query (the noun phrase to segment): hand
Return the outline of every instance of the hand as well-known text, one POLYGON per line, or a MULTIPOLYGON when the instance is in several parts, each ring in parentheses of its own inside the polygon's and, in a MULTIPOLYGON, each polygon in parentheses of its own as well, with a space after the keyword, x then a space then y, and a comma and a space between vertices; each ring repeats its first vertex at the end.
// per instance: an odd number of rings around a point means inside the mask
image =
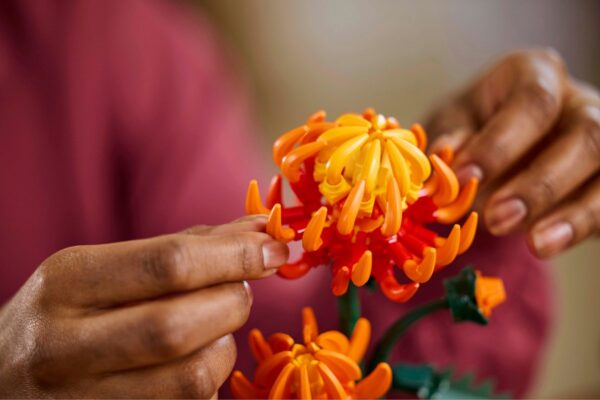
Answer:
POLYGON ((432 152, 438 151, 445 146, 451 146, 456 152, 453 166, 460 181, 466 181, 471 175, 480 178, 485 201, 483 211, 484 220, 490 232, 496 235, 504 235, 524 229, 528 230, 530 246, 539 257, 548 257, 556 254, 600 231, 600 96, 598 90, 577 81, 570 77, 560 56, 552 50, 533 50, 513 53, 505 57, 460 94, 438 109, 431 118, 429 128, 433 135, 441 135, 432 146, 432 152))
POLYGON ((264 233, 265 219, 255 216, 217 227, 196 227, 182 233, 126 242, 68 248, 48 257, 0 314, 0 397, 118 397, 205 398, 213 396, 229 375, 236 357, 235 344, 230 333, 241 327, 248 317, 253 297, 244 279, 259 279, 272 275, 288 258, 288 248, 264 233))

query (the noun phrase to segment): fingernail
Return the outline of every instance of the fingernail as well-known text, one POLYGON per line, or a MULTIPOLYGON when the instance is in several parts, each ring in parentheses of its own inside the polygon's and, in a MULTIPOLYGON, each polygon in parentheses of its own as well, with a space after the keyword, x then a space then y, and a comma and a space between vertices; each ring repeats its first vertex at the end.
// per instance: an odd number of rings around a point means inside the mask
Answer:
POLYGON ((574 230, 570 223, 562 222, 558 222, 546 228, 533 232, 532 237, 532 241, 535 249, 539 256, 544 257, 555 255, 568 246, 574 237, 574 230))
POLYGON ((248 282, 247 281, 243 281, 243 283, 244 287, 248 294, 251 304, 253 301, 253 293, 251 288, 248 282))
POLYGON ((273 269, 277 268, 286 263, 289 255, 289 251, 286 245, 277 241, 273 240, 266 243, 262 246, 264 269, 273 269))
POLYGON ((490 232, 495 235, 504 235, 510 231, 525 219, 527 212, 527 208, 524 202, 517 198, 510 198, 492 206, 490 210, 485 213, 486 224, 490 232))
POLYGON ((458 181, 461 186, 466 184, 473 177, 477 178, 481 182, 483 179, 483 170, 477 165, 472 163, 463 166, 457 169, 456 174, 458 181))

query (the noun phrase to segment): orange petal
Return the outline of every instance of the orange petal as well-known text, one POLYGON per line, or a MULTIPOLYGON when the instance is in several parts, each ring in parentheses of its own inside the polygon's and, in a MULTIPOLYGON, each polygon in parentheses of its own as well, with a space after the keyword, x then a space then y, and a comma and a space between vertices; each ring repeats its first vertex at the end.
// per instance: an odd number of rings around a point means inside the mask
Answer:
POLYGON ((465 222, 461 228, 459 249, 458 250, 458 254, 462 254, 468 250, 472 243, 474 239, 477 227, 478 221, 478 215, 476 212, 472 212, 465 222))
POLYGON ((326 117, 326 111, 323 110, 319 110, 317 111, 308 117, 307 122, 307 124, 312 123, 318 123, 324 121, 324 120, 326 117))
POLYGON ((323 133, 328 130, 334 128, 336 125, 330 122, 319 122, 321 123, 310 124, 309 129, 304 136, 302 136, 298 142, 298 146, 306 143, 313 142, 323 133))
POLYGON ((356 395, 358 398, 371 399, 381 398, 387 393, 390 388, 392 381, 392 371, 390 367, 387 363, 379 363, 376 367, 367 377, 357 384, 356 389, 356 395))
POLYGON ((266 232, 274 238, 278 240, 282 241, 286 243, 294 239, 295 235, 294 230, 288 227, 283 227, 281 220, 281 204, 277 204, 272 208, 268 218, 266 228, 266 232))
POLYGON ((452 162, 454 158, 454 152, 451 146, 447 145, 446 145, 438 152, 438 156, 449 166, 452 162))
POLYGON ((296 368, 294 364, 289 363, 281 372, 274 383, 269 394, 269 399, 286 399, 290 398, 292 381, 294 376, 294 373, 296 368))
POLYGON ((312 342, 317 338, 318 334, 318 326, 317 321, 312 308, 310 307, 304 307, 302 310, 303 337, 305 345, 312 342))
POLYGON ((269 387, 275 380, 285 366, 293 361, 293 353, 290 351, 284 351, 272 355, 261 363, 259 365, 255 372, 255 383, 260 386, 265 386, 269 387))
POLYGON ((246 197, 245 208, 247 214, 268 214, 269 210, 263 205, 258 188, 258 184, 256 180, 251 180, 249 184, 246 197))
POLYGON ((453 203, 439 209, 435 212, 435 216, 438 222, 445 224, 453 223, 462 217, 471 207, 477 194, 478 182, 477 178, 472 177, 466 185, 461 190, 459 195, 453 203))
POLYGON ((252 353, 256 361, 260 363, 261 362, 272 355, 272 351, 269 345, 266 341, 261 331, 257 329, 252 329, 249 334, 249 345, 252 353))
POLYGON ((495 277, 488 277, 482 276, 480 272, 476 271, 477 280, 476 278, 475 296, 478 307, 483 314, 487 317, 491 315, 493 308, 504 302, 506 298, 506 293, 502 279, 495 277))
POLYGON ((331 369, 321 362, 317 364, 317 369, 323 381, 325 388, 326 393, 327 393, 329 398, 334 399, 346 399, 347 395, 339 380, 335 376, 331 369))
POLYGON ((437 174, 433 173, 432 174, 429 179, 425 182, 422 189, 422 193, 427 196, 431 196, 437 191, 438 185, 438 181, 437 174))
POLYGON ((348 113, 340 116, 335 121, 338 125, 343 126, 361 126, 366 127, 370 129, 372 124, 367 120, 361 116, 357 114, 348 113))
POLYGON ((396 302, 403 303, 409 300, 417 291, 419 287, 419 283, 414 282, 400 285, 396 280, 395 277, 390 275, 388 276, 380 282, 380 286, 381 290, 386 297, 391 300, 396 302))
POLYGON ((276 165, 280 167, 283 159, 292 149, 296 143, 308 130, 308 126, 303 125, 287 132, 282 135, 274 142, 272 151, 273 155, 273 159, 276 165))
POLYGON ((287 351, 291 348, 294 343, 294 341, 292 337, 286 334, 282 333, 275 333, 268 338, 268 342, 273 352, 277 353, 278 352, 287 351))
POLYGON ((415 135, 417 139, 417 146, 418 146, 420 150, 424 152, 427 146, 427 136, 425 131, 421 125, 417 123, 416 123, 411 126, 411 130, 415 135))
POLYGON ((238 371, 234 371, 231 378, 230 383, 230 388, 232 393, 235 398, 240 399, 254 399, 258 398, 258 391, 254 384, 245 377, 242 372, 238 371))
POLYGON ((370 121, 376 115, 376 111, 371 107, 368 107, 363 110, 362 116, 366 119, 370 121))
POLYGON ((363 199, 365 188, 365 181, 362 180, 352 188, 352 189, 345 200, 337 224, 337 229, 340 234, 347 235, 351 233, 354 227, 362 199, 363 199))
POLYGON ((371 332, 371 327, 370 323, 367 319, 363 318, 359 318, 356 323, 350 340, 350 344, 347 355, 352 359, 357 362, 361 361, 367 349, 370 340, 371 332))
POLYGON ((343 354, 329 350, 321 349, 314 354, 314 357, 318 360, 324 363, 331 369, 334 374, 341 382, 345 383, 358 380, 363 376, 360 368, 354 360, 343 354))
POLYGON ((387 185, 385 216, 383 224, 381 227, 381 233, 385 236, 391 236, 397 233, 401 227, 402 219, 402 207, 400 191, 398 184, 395 178, 390 176, 388 180, 387 185))
POLYGON ((308 364, 302 364, 299 368, 299 374, 300 388, 299 392, 301 399, 311 400, 312 398, 311 387, 308 370, 308 364))
POLYGON ((366 250, 361 256, 358 262, 353 266, 352 271, 352 281, 357 287, 361 287, 365 285, 369 279, 371 274, 372 264, 372 254, 370 250, 366 250))
POLYGON ((410 259, 405 261, 403 268, 405 275, 414 282, 421 283, 427 282, 431 277, 435 269, 436 261, 436 249, 429 247, 425 249, 422 261, 418 263, 410 259))
POLYGON ((324 206, 314 213, 305 230, 303 234, 302 242, 304 250, 311 252, 318 250, 322 246, 323 242, 321 237, 325 224, 327 216, 327 208, 324 206))
POLYGON ((349 284, 350 278, 350 272, 347 266, 342 266, 337 272, 334 276, 332 280, 332 291, 335 296, 341 296, 346 293, 349 284))
POLYGON ((328 331, 321 334, 317 337, 316 342, 321 348, 334 351, 345 354, 348 350, 350 345, 348 338, 340 332, 331 330, 333 331, 328 331))
POLYGON ((451 263, 456 257, 458 253, 460 243, 461 231, 460 227, 457 223, 453 227, 451 232, 447 239, 443 241, 443 243, 437 250, 436 269, 440 270, 439 269, 451 263))
POLYGON ((400 124, 396 118, 389 116, 391 117, 387 117, 386 122, 386 129, 398 129, 400 128, 400 124))
POLYGON ((293 183, 298 182, 300 175, 300 166, 305 160, 316 155, 319 151, 323 149, 325 145, 319 142, 311 142, 298 147, 285 156, 282 161, 281 168, 282 172, 289 181, 293 183))
POLYGON ((266 203, 269 208, 273 207, 276 203, 282 203, 282 180, 281 175, 277 174, 272 179, 268 191, 266 199, 266 203))
POLYGON ((429 157, 437 175, 438 185, 437 191, 433 194, 432 199, 437 206, 440 207, 445 206, 455 201, 459 192, 459 186, 457 178, 453 171, 435 154, 429 157))

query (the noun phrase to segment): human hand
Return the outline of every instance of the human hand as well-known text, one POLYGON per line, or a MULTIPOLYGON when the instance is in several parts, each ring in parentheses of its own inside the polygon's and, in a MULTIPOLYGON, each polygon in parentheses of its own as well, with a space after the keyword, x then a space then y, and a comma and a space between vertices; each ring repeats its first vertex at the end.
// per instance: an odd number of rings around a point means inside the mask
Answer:
POLYGON ((288 258, 288 248, 264 233, 265 219, 253 215, 226 225, 211 227, 195 227, 181 233, 140 240, 108 244, 67 248, 48 258, 0 313, 0 397, 118 397, 205 398, 213 396, 229 375, 236 357, 235 342, 230 334, 242 326, 248 317, 253 297, 245 279, 259 279, 272 275, 288 258))
POLYGON ((559 55, 551 50, 532 50, 512 53, 502 59, 460 94, 452 98, 433 113, 428 128, 433 135, 440 135, 432 146, 433 153, 448 145, 456 151, 453 166, 459 179, 464 182, 473 175, 482 181, 482 194, 485 199, 483 210, 484 221, 492 234, 505 235, 523 229, 527 230, 531 249, 541 258, 553 256, 600 231, 600 96, 598 90, 577 81, 569 75, 559 55))

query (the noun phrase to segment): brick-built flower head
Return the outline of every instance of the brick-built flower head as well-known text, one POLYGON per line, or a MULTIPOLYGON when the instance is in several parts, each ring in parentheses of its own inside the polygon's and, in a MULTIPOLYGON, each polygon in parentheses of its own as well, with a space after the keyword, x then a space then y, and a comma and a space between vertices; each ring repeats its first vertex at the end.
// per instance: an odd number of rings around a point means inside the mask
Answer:
POLYGON ((363 398, 370 399, 379 398, 386 394, 392 384, 392 372, 388 363, 381 363, 367 376, 363 378, 359 365, 369 344, 371 328, 368 320, 360 317, 350 338, 337 331, 330 331, 319 333, 316 319, 311 308, 306 307, 303 311, 303 344, 296 343, 292 337, 283 333, 275 333, 266 340, 258 329, 252 330, 249 336, 250 347, 258 365, 252 381, 245 377, 241 371, 235 371, 232 375, 230 384, 233 395, 237 398, 255 399, 259 398, 280 399, 334 399, 363 398))
POLYGON ((272 180, 265 207, 262 202, 256 180, 250 183, 246 200, 246 211, 251 214, 262 213, 269 214, 267 232, 282 241, 301 240, 305 251, 301 259, 280 269, 280 275, 289 278, 301 277, 312 267, 331 263, 333 272, 332 290, 337 296, 345 293, 350 281, 361 287, 373 275, 386 297, 402 303, 412 297, 420 285, 429 280, 434 271, 451 263, 457 255, 467 250, 473 240, 477 223, 477 214, 472 212, 463 226, 454 225, 447 238, 439 237, 424 225, 436 222, 447 224, 455 222, 470 209, 479 183, 473 178, 461 189, 455 175, 448 165, 454 157, 450 148, 444 149, 440 154, 428 156, 424 153, 427 142, 426 132, 417 124, 404 130, 394 118, 387 118, 369 108, 361 114, 344 114, 332 122, 325 121, 325 113, 321 111, 310 116, 305 124, 282 135, 273 145, 273 159, 282 172, 272 180), (286 178, 300 205, 285 207, 282 200, 282 176, 286 178), (399 284, 393 266, 398 266, 410 282, 399 284))

